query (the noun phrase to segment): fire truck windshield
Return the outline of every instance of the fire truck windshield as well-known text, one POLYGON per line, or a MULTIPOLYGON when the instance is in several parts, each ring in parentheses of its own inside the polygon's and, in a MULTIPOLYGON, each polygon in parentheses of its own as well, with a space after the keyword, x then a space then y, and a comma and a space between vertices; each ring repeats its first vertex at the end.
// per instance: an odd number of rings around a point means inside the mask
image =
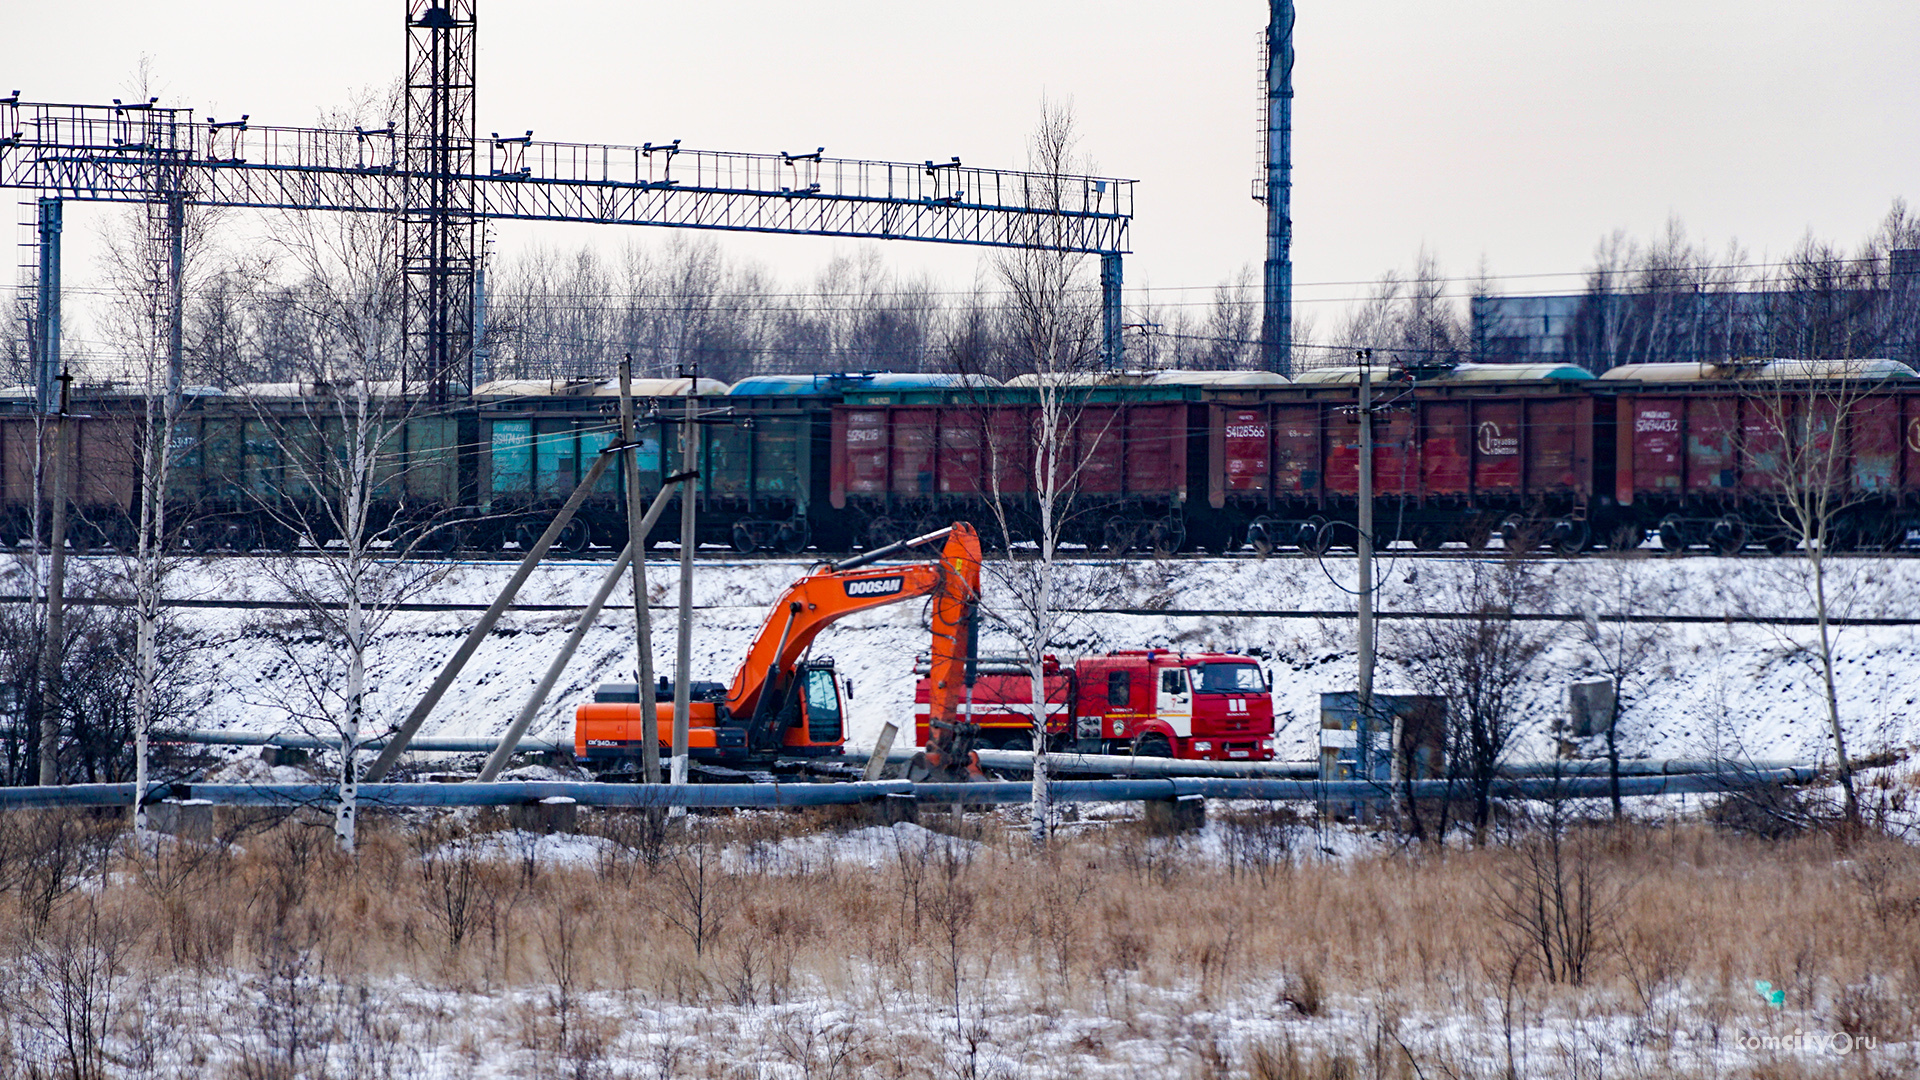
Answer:
POLYGON ((1259 665, 1247 663, 1205 663, 1195 666, 1195 689, 1202 693, 1241 693, 1256 692, 1266 689, 1259 665))

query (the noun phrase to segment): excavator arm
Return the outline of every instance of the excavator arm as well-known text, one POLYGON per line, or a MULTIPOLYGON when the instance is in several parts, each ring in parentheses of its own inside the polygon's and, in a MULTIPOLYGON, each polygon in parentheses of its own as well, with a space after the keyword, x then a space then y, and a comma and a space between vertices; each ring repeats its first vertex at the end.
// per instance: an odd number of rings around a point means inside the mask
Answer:
POLYGON ((832 622, 853 613, 924 596, 933 596, 932 631, 936 716, 944 699, 944 718, 950 722, 958 711, 972 612, 980 592, 980 544, 974 528, 958 521, 949 528, 887 546, 817 571, 792 584, 772 607, 726 695, 729 714, 745 723, 749 750, 775 748, 784 735, 778 722, 783 698, 792 689, 795 667, 817 635, 832 622), (901 551, 945 540, 937 562, 879 567, 875 562, 901 551))

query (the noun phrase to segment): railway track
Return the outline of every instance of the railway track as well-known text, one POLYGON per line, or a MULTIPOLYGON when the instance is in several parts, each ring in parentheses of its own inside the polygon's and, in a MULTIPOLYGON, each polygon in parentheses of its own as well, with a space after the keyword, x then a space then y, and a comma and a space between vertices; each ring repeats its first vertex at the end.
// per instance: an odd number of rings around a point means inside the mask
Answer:
MULTIPOLYGON (((1735 555, 1723 555, 1701 548, 1672 553, 1652 544, 1627 551, 1591 550, 1574 556, 1554 551, 1507 552, 1495 545, 1479 551, 1462 547, 1423 551, 1410 545, 1375 549, 1377 560, 1470 561, 1507 557, 1541 563, 1630 558, 1715 558, 1748 561, 1769 561, 1798 557, 1793 551, 1776 555, 1756 546, 1735 555)), ((1354 557, 1352 550, 1338 548, 1322 554, 1293 550, 1278 550, 1265 554, 1250 550, 1223 552, 1182 552, 1166 555, 1066 549, 1057 553, 1060 561, 1080 563, 1175 563, 1220 561, 1345 563, 1354 557)), ((694 553, 697 561, 705 565, 807 564, 844 558, 856 553, 811 551, 798 554, 771 552, 739 553, 716 545, 694 553)), ((420 557, 418 561, 454 565, 517 565, 524 555, 517 551, 469 550, 420 557)), ((318 548, 291 549, 211 550, 178 557, 197 559, 306 559, 326 554, 318 548)), ((578 553, 548 552, 543 563, 610 563, 619 553, 613 548, 598 548, 578 553)), ((1904 547, 1888 550, 1832 552, 1830 557, 1839 559, 1920 558, 1920 547, 1904 547)), ((677 548, 666 546, 652 549, 648 562, 678 560, 677 548)), ((94 550, 84 553, 93 558, 126 558, 122 552, 94 550)))
MULTIPOLYGON (((1341 620, 1355 618, 1352 609, 1302 609, 1111 607, 1084 606, 1062 609, 1072 614, 1087 615, 1177 618, 1308 620, 1341 620)), ((1600 615, 1602 621, 1654 624, 1817 626, 1817 618, 1801 616, 1762 616, 1727 614, 1690 614, 1600 615)), ((277 600, 172 597, 161 599, 161 606, 172 609, 250 610, 259 611, 344 610, 344 603, 277 600)), ((1374 611, 1376 620, 1417 620, 1456 621, 1486 618, 1483 613, 1392 609, 1374 611)), ((390 605, 387 610, 421 613, 480 613, 489 609, 487 603, 403 602, 390 605)), ((1828 617, 1831 626, 1896 627, 1920 625, 1920 616, 1892 617, 1828 617)), ((1511 617, 1517 621, 1572 623, 1585 620, 1581 612, 1515 612, 1511 617)), ((69 606, 132 607, 133 601, 125 597, 68 596, 69 606)), ((581 604, 510 604, 506 610, 525 613, 578 613, 581 604)), ((694 611, 761 611, 764 605, 752 603, 691 605, 694 611)), ((0 594, 0 604, 27 603, 34 599, 23 594, 0 594)), ((677 611, 677 604, 652 604, 649 609, 662 612, 677 611)))

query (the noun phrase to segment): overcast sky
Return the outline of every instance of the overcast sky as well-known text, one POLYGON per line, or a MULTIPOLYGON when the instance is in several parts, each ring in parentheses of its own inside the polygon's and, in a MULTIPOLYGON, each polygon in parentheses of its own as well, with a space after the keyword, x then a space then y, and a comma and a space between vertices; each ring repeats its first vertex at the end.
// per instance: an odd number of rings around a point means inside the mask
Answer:
MULTIPOLYGON (((1510 292, 1565 291, 1575 281, 1522 276, 1580 271, 1601 235, 1620 228, 1648 238, 1675 216, 1716 248, 1737 237, 1756 255, 1780 255, 1809 232, 1853 246, 1920 177, 1920 7, 1911 0, 1615 0, 1606 4, 1563 0, 1301 0, 1296 36, 1295 275, 1308 308, 1330 308, 1425 245, 1462 278, 1484 262, 1510 292)), ((1139 180, 1127 286, 1205 289, 1263 256, 1263 210, 1248 197, 1255 169, 1257 40, 1268 11, 1258 0, 1171 3, 983 0, 941 6, 872 0, 534 3, 487 0, 480 5, 479 128, 568 141, 627 143, 680 139, 693 148, 798 152, 824 145, 829 155, 1019 167, 1043 98, 1074 103, 1085 153, 1098 172, 1139 180)), ((403 54, 403 0, 14 3, 6 18, 2 83, 30 100, 100 102, 129 93, 142 55, 151 57, 162 101, 267 124, 300 124, 398 76, 403 54)), ((801 278, 855 242, 720 235, 726 249, 801 278)), ((979 250, 885 243, 889 263, 964 286, 980 260, 979 250)), ((665 240, 656 230, 513 225, 501 238, 508 255, 526 245, 665 240)), ((86 231, 100 211, 72 208, 68 220, 86 231)), ((70 282, 95 272, 79 258, 70 282)))

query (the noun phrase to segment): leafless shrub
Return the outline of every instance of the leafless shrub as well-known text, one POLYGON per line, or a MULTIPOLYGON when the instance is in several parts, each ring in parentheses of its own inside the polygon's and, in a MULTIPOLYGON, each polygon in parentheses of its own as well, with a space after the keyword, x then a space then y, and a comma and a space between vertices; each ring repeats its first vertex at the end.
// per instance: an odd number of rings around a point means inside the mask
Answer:
POLYGON ((426 915, 439 936, 449 957, 455 955, 476 930, 497 916, 497 894, 482 880, 486 870, 470 838, 453 838, 441 829, 429 827, 415 832, 415 844, 418 851, 416 889, 426 915))
POLYGON ((82 811, 50 810, 0 812, 0 894, 13 893, 28 931, 44 929, 59 901, 75 890, 85 876, 98 872, 104 865, 118 831, 114 823, 82 811))
POLYGON ((1484 843, 1493 817, 1491 790, 1518 727, 1525 689, 1534 668, 1558 631, 1557 624, 1516 619, 1514 615, 1540 608, 1546 592, 1522 559, 1471 562, 1455 603, 1467 617, 1417 622, 1401 644, 1412 678, 1420 691, 1442 697, 1449 703, 1449 734, 1446 754, 1450 773, 1463 776, 1472 801, 1475 838, 1484 843))
POLYGON ((784 1061, 798 1070, 804 1080, 851 1080, 861 1074, 861 1066, 868 1061, 871 1037, 854 1024, 843 1020, 828 1020, 812 1009, 796 1009, 781 1014, 773 1026, 774 1048, 784 1061))
POLYGON ((1617 949, 1622 968, 1645 1016, 1651 1017, 1680 985, 1693 964, 1696 954, 1696 945, 1688 928, 1683 923, 1676 925, 1633 925, 1622 936, 1617 949))
POLYGON ((1032 912, 1026 921, 1031 935, 1034 955, 1043 957, 1058 983, 1063 997, 1073 993, 1073 976, 1080 956, 1085 947, 1084 934, 1088 903, 1096 884, 1084 876, 1069 872, 1061 859, 1041 857, 1029 865, 1030 881, 1027 891, 1032 903, 1032 912))
POLYGON ((1249 875, 1264 886, 1271 883, 1274 875, 1291 866, 1293 832, 1299 824, 1299 815, 1290 807, 1280 804, 1267 804, 1250 811, 1222 816, 1219 825, 1230 876, 1249 875))
POLYGON ((242 1080, 290 1080, 307 1075, 314 1060, 323 1055, 329 1034, 322 1008, 322 975, 324 963, 319 943, 299 940, 291 933, 273 936, 260 957, 253 1025, 236 1046, 242 1080))
POLYGON ((232 849, 224 844, 169 843, 162 840, 147 850, 135 850, 126 863, 142 892, 155 906, 159 917, 155 920, 156 944, 172 963, 207 972, 222 960, 234 942, 235 930, 231 913, 208 903, 213 883, 222 875, 232 872, 232 849))
POLYGON ((719 842, 706 834, 706 826, 689 824, 687 841, 668 855, 650 883, 647 904, 675 929, 685 935, 694 947, 696 958, 701 957, 725 926, 733 897, 733 877, 722 865, 724 852, 719 842))
POLYGON ((1494 864, 1486 889, 1487 911, 1509 930, 1511 947, 1530 958, 1546 981, 1581 985, 1613 938, 1614 917, 1625 893, 1600 849, 1599 838, 1590 830, 1570 827, 1556 815, 1541 827, 1524 834, 1506 855, 1494 864))
POLYGON ((1856 888, 1868 911, 1882 930, 1905 926, 1920 918, 1920 883, 1916 883, 1916 861, 1910 849, 1885 843, 1861 845, 1847 869, 1846 877, 1856 888))
POLYGON ((1769 840, 1790 839, 1826 824, 1829 816, 1821 812, 1818 803, 1802 790, 1773 782, 1755 782, 1735 789, 1720 797, 1708 810, 1708 820, 1725 829, 1769 840))
POLYGON ((663 810, 647 809, 617 810, 599 809, 590 814, 583 832, 609 840, 613 844, 602 849, 598 858, 599 873, 631 887, 638 869, 656 870, 665 857, 670 834, 670 820, 663 810))
POLYGON ((2 982, 6 1011, 19 1021, 26 1032, 22 1076, 62 1076, 68 1080, 108 1080, 112 1075, 106 1041, 119 1017, 129 958, 137 939, 131 928, 87 895, 46 918, 16 962, 15 977, 2 982))

